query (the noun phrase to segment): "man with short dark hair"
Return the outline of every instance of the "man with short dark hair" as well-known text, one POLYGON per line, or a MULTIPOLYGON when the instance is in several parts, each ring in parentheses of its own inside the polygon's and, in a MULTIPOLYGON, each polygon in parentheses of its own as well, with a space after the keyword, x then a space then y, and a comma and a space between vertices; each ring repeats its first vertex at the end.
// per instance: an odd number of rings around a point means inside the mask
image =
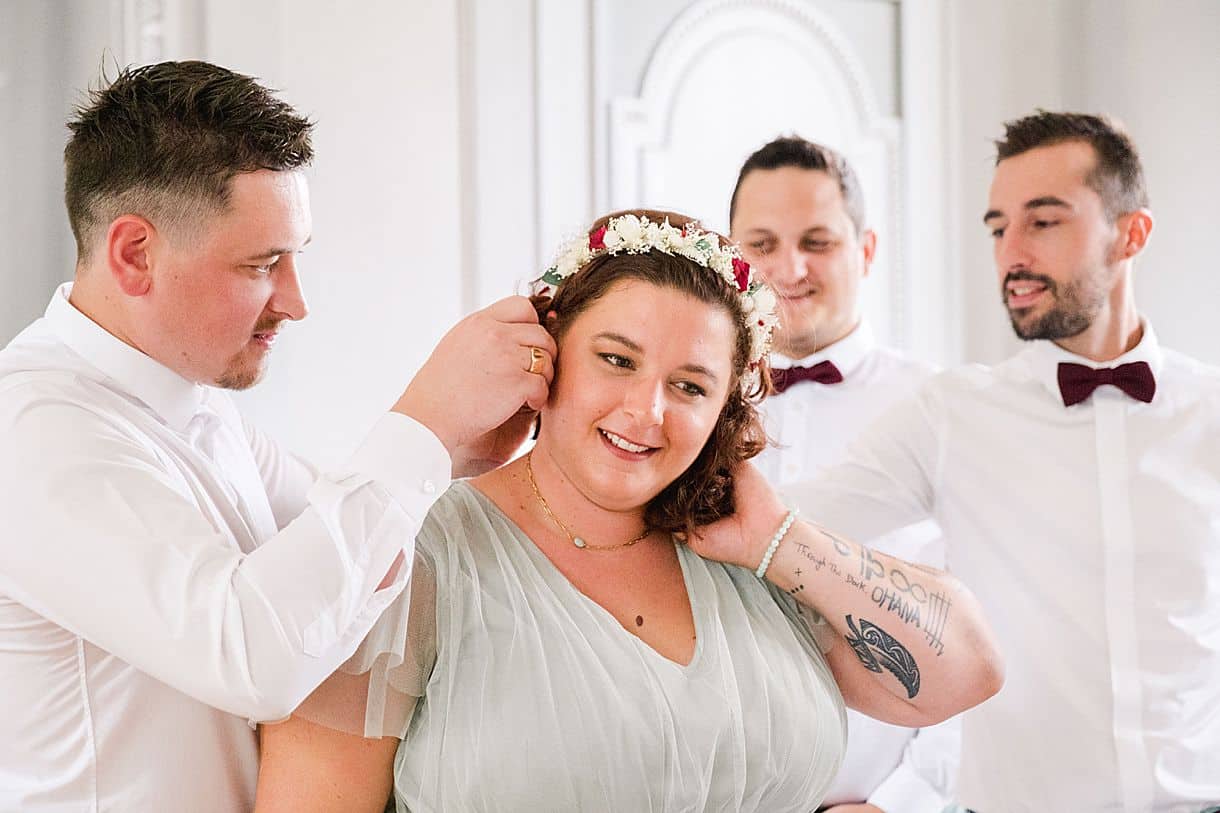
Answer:
MULTIPOLYGON (((856 173, 840 152, 798 137, 782 137, 763 146, 744 162, 730 204, 731 233, 752 265, 761 272, 779 297, 781 320, 770 361, 777 392, 761 405, 768 435, 778 443, 755 460, 769 481, 779 486, 805 479, 842 459, 850 441, 887 407, 911 394, 933 371, 932 367, 878 344, 860 309, 861 287, 871 268, 878 236, 867 225, 864 197, 856 173)), ((956 766, 956 722, 919 731, 890 724, 848 710, 849 747, 841 770, 824 801, 831 811, 884 811, 888 813, 939 813, 948 801, 956 766)), ((925 523, 873 541, 874 547, 901 558, 939 566, 943 558, 934 524, 925 523)))
POLYGON ((862 539, 931 515, 945 531, 948 567, 978 596, 999 636, 1008 674, 1002 693, 963 716, 959 800, 976 811, 1195 811, 1220 799, 1220 637, 1220 371, 1163 347, 1134 302, 1134 264, 1153 229, 1139 156, 1127 135, 1103 117, 1041 112, 1008 124, 998 154, 985 223, 993 236, 999 290, 1017 335, 1031 342, 1020 354, 991 368, 973 366, 941 374, 874 424, 842 463, 790 492, 812 517, 862 539))
POLYGON ((79 252, 74 281, 55 292, 45 314, 0 351, 0 514, 6 525, 0 559, 0 810, 244 811, 253 808, 259 746, 252 722, 284 717, 347 658, 409 578, 415 532, 450 479, 497 464, 524 434, 530 412, 545 402, 555 346, 525 298, 509 298, 469 317, 452 330, 346 465, 324 474, 282 451, 240 416, 225 390, 251 387, 261 376, 283 325, 306 316, 297 256, 312 234, 305 166, 311 161, 310 123, 252 79, 206 63, 181 61, 125 70, 78 112, 65 153, 67 207, 79 252))
MULTIPOLYGON (((733 238, 741 243, 751 263, 761 270, 780 298, 781 327, 773 339, 774 349, 788 359, 799 359, 842 340, 861 326, 860 285, 869 273, 876 249, 877 235, 867 226, 862 188, 854 171, 839 152, 797 137, 783 137, 770 142, 751 155, 742 166, 730 201, 730 225, 733 238)), ((927 372, 926 365, 912 365, 914 370, 927 372)))

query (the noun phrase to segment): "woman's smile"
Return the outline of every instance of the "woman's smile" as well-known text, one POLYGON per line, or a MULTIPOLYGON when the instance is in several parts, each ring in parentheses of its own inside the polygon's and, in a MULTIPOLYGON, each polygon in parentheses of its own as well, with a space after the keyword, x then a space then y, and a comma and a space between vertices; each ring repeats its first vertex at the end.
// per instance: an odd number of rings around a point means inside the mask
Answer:
POLYGON ((659 450, 659 448, 633 442, 622 435, 610 431, 599 427, 598 432, 610 450, 622 459, 629 460, 637 460, 646 458, 659 450))

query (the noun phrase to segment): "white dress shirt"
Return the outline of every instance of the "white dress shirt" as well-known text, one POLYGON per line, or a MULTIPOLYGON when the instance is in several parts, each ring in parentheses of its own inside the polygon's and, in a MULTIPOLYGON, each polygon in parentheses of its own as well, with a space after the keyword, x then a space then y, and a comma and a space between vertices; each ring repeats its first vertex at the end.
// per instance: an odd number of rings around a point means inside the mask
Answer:
MULTIPOLYGON (((769 447, 754 461, 771 482, 780 486, 806 479, 843 459, 848 443, 892 404, 909 396, 936 371, 934 367, 878 345, 868 322, 863 322, 843 339, 805 358, 794 360, 773 353, 770 364, 778 369, 800 364, 809 367, 828 360, 834 364, 845 380, 831 385, 803 381, 764 401, 762 411, 768 436, 779 445, 769 447)), ((920 730, 887 724, 848 709, 849 746, 842 767, 824 801, 825 805, 866 801, 889 813, 939 813, 950 799, 956 772, 958 727, 956 720, 920 730)), ((886 553, 936 566, 943 564, 943 552, 935 522, 925 521, 869 542, 886 553)), ((822 522, 822 517, 811 513, 810 518, 822 522)))
POLYGON ((1138 347, 1105 366, 1072 355, 1049 342, 1037 342, 996 368, 970 367, 939 375, 910 400, 889 411, 849 452, 849 461, 789 491, 819 521, 863 538, 931 514, 945 534, 948 565, 976 594, 997 634, 1006 663, 1006 685, 998 695, 963 717, 960 800, 977 811, 1195 811, 1220 799, 1220 371, 1160 347, 1149 325, 1138 347), (1064 408, 1056 381, 1060 361, 1107 367, 1146 360, 1156 375, 1157 391, 1151 404, 1140 403, 1111 386, 1101 386, 1084 403, 1064 408))
POLYGON ((0 811, 247 811, 253 806, 258 746, 252 721, 283 717, 355 650, 379 614, 401 592, 410 568, 401 566, 391 584, 377 589, 400 551, 412 563, 414 535, 431 505, 449 484, 449 455, 430 431, 400 414, 383 417, 343 471, 321 477, 243 422, 226 393, 191 383, 112 336, 72 307, 66 285, 56 292, 45 314, 0 353, 0 653, 0 811))

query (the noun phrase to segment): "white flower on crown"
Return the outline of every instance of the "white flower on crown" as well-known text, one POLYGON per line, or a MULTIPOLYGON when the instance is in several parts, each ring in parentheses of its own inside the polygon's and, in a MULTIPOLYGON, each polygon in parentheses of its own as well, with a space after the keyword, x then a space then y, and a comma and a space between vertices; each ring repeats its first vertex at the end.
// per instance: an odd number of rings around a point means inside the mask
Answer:
POLYGON ((621 239, 623 246, 629 251, 634 252, 640 250, 644 234, 640 219, 634 215, 626 215, 619 220, 611 231, 617 234, 621 239))
POLYGON ((735 245, 722 245, 718 235, 702 230, 695 221, 680 229, 671 225, 667 219, 659 223, 632 213, 608 219, 604 226, 570 241, 561 247, 552 265, 532 284, 533 294, 549 293, 598 256, 655 251, 686 258, 712 271, 737 292, 750 329, 751 347, 749 365, 742 378, 742 391, 751 392, 759 385, 758 364, 769 351, 771 335, 778 321, 777 300, 772 290, 758 279, 735 245))
POLYGON ((759 327, 756 338, 760 337, 766 346, 759 348, 756 344, 755 348, 764 356, 769 350, 770 336, 778 323, 777 298, 772 289, 765 285, 760 285, 751 298, 755 311, 751 315, 754 319, 756 325, 759 320, 765 323, 759 327))

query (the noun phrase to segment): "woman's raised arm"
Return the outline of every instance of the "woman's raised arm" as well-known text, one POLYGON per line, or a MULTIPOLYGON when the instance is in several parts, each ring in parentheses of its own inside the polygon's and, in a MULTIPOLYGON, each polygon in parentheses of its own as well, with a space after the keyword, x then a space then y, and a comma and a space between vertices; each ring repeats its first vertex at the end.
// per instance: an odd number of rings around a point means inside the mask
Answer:
MULTIPOLYGON (((774 551, 764 576, 797 601, 821 614, 835 634, 819 641, 848 705, 870 716, 899 725, 918 727, 934 724, 988 699, 1003 685, 1003 663, 993 635, 973 594, 947 572, 892 557, 839 537, 808 522, 795 521, 774 551)), ((735 476, 737 514, 703 529, 689 542, 694 550, 705 557, 756 569, 788 512, 756 468, 745 463, 735 476)))

